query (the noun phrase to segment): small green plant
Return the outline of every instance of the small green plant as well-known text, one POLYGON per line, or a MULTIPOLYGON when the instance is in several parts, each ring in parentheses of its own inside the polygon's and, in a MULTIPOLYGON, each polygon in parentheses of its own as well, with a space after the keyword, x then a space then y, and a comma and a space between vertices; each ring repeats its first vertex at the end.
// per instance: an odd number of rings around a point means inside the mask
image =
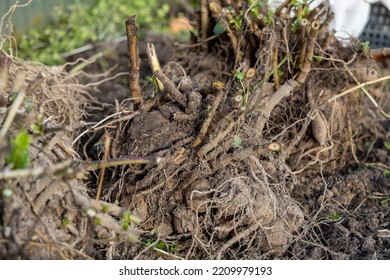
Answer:
POLYGON ((243 91, 244 102, 243 103, 244 108, 246 108, 248 103, 248 91, 245 86, 243 82, 246 76, 246 74, 242 72, 237 70, 233 70, 232 73, 236 79, 240 82, 241 86, 241 90, 243 91))
POLYGON ((224 33, 225 31, 223 24, 224 23, 218 22, 214 27, 213 32, 215 35, 219 35, 224 33))
POLYGON ((364 54, 367 56, 369 55, 369 51, 370 47, 369 46, 370 42, 368 41, 363 41, 365 42, 361 42, 361 50, 363 53, 364 54))
POLYGON ((387 169, 383 171, 384 176, 390 176, 390 170, 387 170, 387 169))
POLYGON ((302 21, 298 19, 296 19, 292 25, 291 31, 292 30, 294 32, 296 32, 300 29, 302 21))
POLYGON ((130 217, 131 213, 129 210, 125 212, 122 217, 121 221, 120 221, 122 229, 124 230, 128 230, 130 221, 130 217))
POLYGON ((31 125, 31 130, 34 135, 40 136, 44 135, 44 129, 43 122, 44 118, 42 114, 38 114, 36 118, 36 122, 31 125))
POLYGON ((102 213, 106 213, 110 210, 109 209, 108 205, 104 204, 103 203, 102 209, 102 213))
POLYGON ((61 222, 63 227, 65 227, 71 223, 71 221, 69 219, 65 218, 64 219, 63 218, 61 222))
POLYGON ((235 77, 236 78, 240 81, 244 80, 245 78, 245 73, 242 72, 237 70, 233 70, 232 73, 235 77))
POLYGON ((15 138, 11 140, 11 150, 6 156, 6 162, 11 165, 12 170, 13 169, 25 169, 29 167, 30 163, 29 144, 30 146, 30 137, 26 131, 22 131, 24 132, 19 133, 15 138))
POLYGON ((390 142, 386 142, 385 140, 384 144, 385 148, 390 151, 390 142))
POLYGON ((273 13, 272 9, 268 9, 267 16, 265 19, 265 21, 266 25, 270 25, 272 22, 273 13))
POLYGON ((101 223, 101 218, 96 218, 95 221, 95 226, 99 226, 101 223))
POLYGON ((144 245, 147 247, 154 246, 152 247, 158 250, 163 251, 170 253, 175 253, 178 249, 178 245, 172 242, 173 243, 169 243, 162 240, 157 241, 157 243, 156 244, 154 240, 148 239, 144 245))
POLYGON ((330 213, 326 214, 326 219, 330 220, 334 222, 338 222, 339 221, 343 218, 335 212, 332 213, 330 213))
POLYGON ((261 1, 255 0, 249 0, 250 8, 250 10, 254 17, 257 18, 259 17, 259 10, 258 8, 265 5, 265 3, 261 1))
POLYGON ((230 23, 236 31, 240 30, 241 27, 243 22, 243 14, 241 10, 240 14, 235 17, 230 23))
POLYGON ((238 148, 242 148, 242 140, 240 136, 238 135, 234 135, 233 145, 238 148))

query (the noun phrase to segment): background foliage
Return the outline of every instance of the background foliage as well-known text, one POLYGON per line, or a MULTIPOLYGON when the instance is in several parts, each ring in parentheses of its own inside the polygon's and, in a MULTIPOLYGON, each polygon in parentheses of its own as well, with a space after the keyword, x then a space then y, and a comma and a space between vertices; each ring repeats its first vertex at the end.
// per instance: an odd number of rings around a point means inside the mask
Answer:
POLYGON ((77 1, 68 7, 68 11, 66 13, 63 8, 59 6, 54 9, 54 18, 53 22, 42 30, 33 30, 21 36, 18 45, 18 53, 21 58, 35 61, 39 61, 47 65, 60 64, 64 63, 63 53, 67 52, 82 46, 87 43, 106 40, 125 35, 125 19, 136 13, 140 31, 147 30, 158 32, 162 32, 168 24, 167 15, 169 10, 169 6, 167 2, 156 0, 131 0, 133 1, 123 0, 110 1, 104 0, 95 0, 92 5, 82 3, 82 1, 77 1))

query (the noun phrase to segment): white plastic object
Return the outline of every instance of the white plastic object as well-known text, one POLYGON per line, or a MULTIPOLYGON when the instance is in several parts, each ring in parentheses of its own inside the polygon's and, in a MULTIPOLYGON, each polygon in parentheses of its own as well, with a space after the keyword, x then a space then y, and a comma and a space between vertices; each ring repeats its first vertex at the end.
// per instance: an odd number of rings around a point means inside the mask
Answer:
MULTIPOLYGON (((390 0, 342 0, 316 0, 312 1, 309 1, 311 10, 323 2, 327 2, 331 9, 334 14, 334 18, 329 27, 330 30, 334 29, 336 32, 335 36, 342 40, 348 40, 351 36, 358 37, 363 31, 368 22, 370 14, 370 8, 371 4, 377 2, 382 2, 390 11, 390 0)), ((275 9, 282 3, 285 1, 283 0, 269 0, 268 2, 271 7, 275 9)))

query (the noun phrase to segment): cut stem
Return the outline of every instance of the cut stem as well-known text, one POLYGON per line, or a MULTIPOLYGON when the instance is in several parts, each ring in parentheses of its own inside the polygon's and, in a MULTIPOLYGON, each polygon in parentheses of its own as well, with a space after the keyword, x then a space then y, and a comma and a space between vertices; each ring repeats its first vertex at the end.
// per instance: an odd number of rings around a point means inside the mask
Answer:
POLYGON ((126 27, 128 43, 129 61, 129 86, 130 94, 134 104, 138 105, 143 102, 139 82, 139 56, 137 35, 138 31, 136 24, 136 17, 135 15, 126 20, 126 27))
MULTIPOLYGON (((154 44, 150 43, 148 43, 146 49, 148 60, 151 68, 153 72, 158 71, 162 71, 161 67, 156 51, 154 44)), ((156 78, 157 85, 160 91, 162 91, 164 90, 164 86, 158 78, 156 78)))

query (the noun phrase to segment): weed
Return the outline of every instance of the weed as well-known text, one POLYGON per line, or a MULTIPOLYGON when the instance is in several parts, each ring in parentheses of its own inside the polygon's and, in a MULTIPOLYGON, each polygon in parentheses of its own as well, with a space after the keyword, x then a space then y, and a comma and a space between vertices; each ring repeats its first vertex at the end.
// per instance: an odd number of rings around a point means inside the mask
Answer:
POLYGON ((11 165, 12 170, 13 169, 25 169, 29 167, 30 163, 29 144, 30 146, 30 137, 26 131, 24 131, 19 134, 13 139, 11 141, 11 150, 6 156, 6 162, 11 165))
POLYGON ((343 218, 335 212, 332 213, 330 213, 326 214, 326 219, 331 220, 329 221, 337 222, 341 220, 343 218))

